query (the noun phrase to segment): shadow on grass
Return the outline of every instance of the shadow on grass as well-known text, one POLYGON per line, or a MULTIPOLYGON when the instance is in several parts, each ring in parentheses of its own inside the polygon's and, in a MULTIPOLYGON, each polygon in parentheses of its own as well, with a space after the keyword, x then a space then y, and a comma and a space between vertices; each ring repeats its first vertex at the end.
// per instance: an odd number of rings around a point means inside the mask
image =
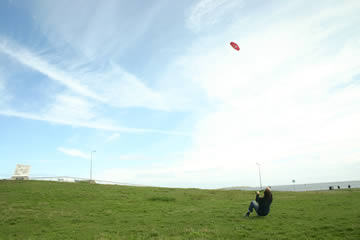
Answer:
POLYGON ((267 221, 265 220, 270 221, 272 220, 265 216, 258 216, 254 215, 256 216, 251 216, 243 219, 250 221, 267 221))
POLYGON ((158 196, 154 197, 152 197, 147 200, 152 201, 158 201, 167 202, 176 201, 176 199, 172 197, 158 196))

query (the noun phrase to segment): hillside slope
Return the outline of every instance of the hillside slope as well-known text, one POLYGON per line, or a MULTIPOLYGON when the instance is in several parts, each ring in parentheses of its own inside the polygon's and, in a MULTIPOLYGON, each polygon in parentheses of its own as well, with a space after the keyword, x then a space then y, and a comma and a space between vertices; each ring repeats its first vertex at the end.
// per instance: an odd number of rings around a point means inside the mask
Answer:
POLYGON ((83 183, 66 183, 35 181, 0 181, 0 239, 360 239, 360 193, 359 189, 300 193, 288 192, 273 192, 274 200, 270 214, 265 217, 257 217, 253 215, 248 219, 242 218, 250 201, 254 199, 254 192, 188 189, 179 189, 102 185, 83 183))

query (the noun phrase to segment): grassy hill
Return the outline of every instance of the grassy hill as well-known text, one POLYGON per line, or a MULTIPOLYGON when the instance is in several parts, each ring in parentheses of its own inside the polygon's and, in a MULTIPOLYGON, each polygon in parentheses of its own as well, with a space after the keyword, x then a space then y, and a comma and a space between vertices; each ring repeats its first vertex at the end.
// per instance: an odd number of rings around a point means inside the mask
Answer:
POLYGON ((360 239, 360 189, 314 192, 273 192, 274 200, 270 214, 265 217, 257 217, 253 214, 249 219, 243 218, 250 201, 254 199, 254 192, 188 189, 178 189, 100 185, 85 183, 65 183, 34 181, 0 181, 0 239, 161 239, 344 239, 360 239))

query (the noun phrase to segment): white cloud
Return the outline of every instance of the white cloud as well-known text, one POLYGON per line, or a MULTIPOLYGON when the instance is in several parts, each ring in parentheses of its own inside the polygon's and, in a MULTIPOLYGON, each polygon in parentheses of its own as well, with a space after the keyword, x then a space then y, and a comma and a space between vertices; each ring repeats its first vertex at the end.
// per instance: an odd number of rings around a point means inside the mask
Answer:
POLYGON ((37 23, 44 35, 47 36, 54 46, 59 46, 68 45, 85 55, 91 59, 102 57, 109 59, 109 56, 117 56, 138 40, 149 28, 154 19, 158 14, 163 3, 160 1, 149 3, 141 3, 144 7, 140 8, 137 2, 130 2, 113 0, 109 0, 105 2, 87 0, 69 1, 71 0, 58 1, 51 3, 47 1, 37 0, 32 2, 30 10, 31 14, 36 15, 37 23))
MULTIPOLYGON (((148 129, 120 127, 110 119, 101 116, 100 107, 105 104, 111 107, 142 107, 157 110, 170 110, 172 108, 161 94, 154 91, 146 86, 134 75, 125 71, 119 66, 115 64, 103 64, 97 67, 95 63, 86 63, 81 60, 74 65, 72 60, 66 64, 66 60, 62 64, 50 63, 51 55, 44 56, 35 53, 23 47, 3 39, 0 43, 0 51, 12 57, 22 64, 47 76, 52 80, 68 88, 67 93, 51 93, 56 95, 52 104, 44 104, 42 111, 22 112, 9 108, 3 108, 0 112, 1 115, 5 115, 49 122, 59 124, 99 129, 113 131, 139 133, 156 133, 176 135, 188 135, 188 133, 184 133, 173 131, 164 131, 156 129, 148 129)), ((5 93, 4 82, 0 81, 1 92, 5 93)), ((2 102, 7 99, 8 94, 2 94, 2 102)))
POLYGON ((12 96, 9 92, 6 86, 6 75, 5 71, 3 71, 0 67, 0 107, 4 108, 12 98, 12 96))
POLYGON ((46 108, 43 112, 43 117, 50 119, 61 119, 62 121, 75 122, 89 122, 94 119, 95 119, 96 115, 94 108, 94 105, 85 99, 78 97, 73 96, 64 94, 56 95, 55 101, 46 108))
POLYGON ((2 106, 7 100, 7 95, 5 87, 5 84, 2 78, 1 79, 1 74, 0 76, 0 106, 2 106))
POLYGON ((89 80, 94 89, 96 89, 99 94, 104 97, 106 103, 115 107, 143 107, 155 110, 170 110, 170 108, 161 94, 149 88, 133 74, 127 72, 119 66, 115 64, 111 64, 102 71, 96 72, 91 71, 83 73, 83 77, 89 80))
POLYGON ((320 14, 306 15, 307 11, 299 12, 298 5, 292 7, 286 6, 285 16, 274 16, 265 24, 242 22, 243 26, 248 25, 257 31, 243 35, 239 33, 241 51, 237 52, 230 48, 227 41, 239 27, 233 25, 223 35, 198 39, 201 45, 193 45, 187 53, 176 61, 181 64, 182 74, 188 76, 195 87, 201 86, 214 106, 214 110, 206 113, 198 120, 193 136, 193 145, 182 158, 161 168, 119 170, 115 169, 106 171, 103 176, 116 180, 148 185, 177 186, 188 183, 194 186, 237 184, 242 185, 258 185, 257 161, 261 163, 264 184, 279 184, 290 183, 295 178, 299 183, 357 179, 360 160, 359 156, 360 142, 360 83, 354 83, 354 77, 360 73, 360 33, 352 30, 360 21, 358 16, 359 4, 347 4, 339 3, 335 6, 322 6, 320 14), (207 47, 215 42, 221 44, 207 47))
MULTIPOLYGON (((360 72, 360 34, 350 30, 356 18, 360 24, 359 18, 347 17, 356 15, 356 7, 344 5, 326 9, 318 15, 283 19, 279 22, 270 22, 263 26, 251 26, 258 31, 241 37, 241 52, 235 52, 228 46, 204 50, 194 49, 196 53, 207 52, 203 55, 191 54, 184 57, 183 63, 189 63, 187 70, 195 83, 200 84, 206 91, 209 97, 218 103, 216 111, 210 112, 199 120, 194 140, 194 145, 184 162, 185 165, 200 169, 206 166, 256 170, 255 163, 260 162, 267 166, 269 171, 287 178, 286 170, 296 175, 291 167, 322 166, 318 173, 320 179, 326 175, 330 169, 325 166, 330 162, 340 165, 345 162, 352 163, 357 162, 355 149, 359 149, 360 135, 359 121, 360 97, 360 84, 336 90, 337 86, 351 82, 353 77, 360 72), (275 167, 282 161, 290 163, 283 170, 275 167), (333 20, 342 18, 337 24, 332 24, 333 20)), ((303 182, 311 174, 302 171, 299 177, 303 182)), ((281 181, 270 175, 268 180, 281 181)), ((226 35, 217 38, 226 39, 226 35)), ((232 32, 230 27, 228 35, 232 32)), ((333 172, 332 177, 337 177, 333 172)))
POLYGON ((104 100, 94 92, 90 90, 87 86, 83 85, 80 80, 75 78, 69 74, 65 72, 58 69, 53 65, 39 56, 24 48, 9 42, 3 39, 0 42, 0 51, 8 55, 16 60, 20 63, 26 66, 47 76, 51 79, 67 87, 73 91, 84 96, 96 99, 97 100, 102 101, 104 100))
POLYGON ((90 154, 82 152, 81 150, 75 149, 71 149, 60 147, 58 148, 57 149, 57 150, 65 154, 70 156, 77 157, 85 159, 90 159, 90 154))
MULTIPOLYGON (((148 87, 135 75, 114 64, 96 68, 89 61, 81 60, 74 68, 72 62, 61 65, 51 64, 50 58, 4 43, 0 43, 1 51, 16 59, 23 64, 46 75, 79 95, 60 95, 40 114, 1 110, 0 114, 40 120, 49 122, 107 130, 114 132, 108 139, 117 137, 118 132, 152 132, 174 134, 178 133, 146 129, 122 128, 113 123, 97 117, 96 108, 99 103, 119 107, 143 107, 159 110, 172 110, 180 105, 184 110, 200 103, 200 98, 192 98, 198 93, 206 93, 209 107, 201 108, 192 140, 193 146, 179 158, 169 158, 168 164, 144 168, 134 168, 105 170, 99 178, 148 185, 176 186, 185 185, 196 186, 233 184, 237 182, 241 185, 256 185, 258 180, 256 162, 261 162, 264 184, 281 184, 295 177, 297 182, 339 180, 346 178, 356 178, 358 174, 360 141, 360 85, 354 81, 354 76, 360 72, 360 36, 356 28, 360 23, 359 11, 360 7, 359 1, 350 1, 346 3, 335 1, 330 4, 316 2, 308 12, 310 2, 296 1, 277 5, 278 11, 269 11, 268 4, 261 12, 267 15, 251 15, 223 29, 220 34, 197 38, 184 54, 170 64, 156 90, 148 87), (233 51, 228 43, 233 40, 238 42, 241 48, 240 52, 233 51), (161 81, 169 81, 169 87, 161 81)), ((91 6, 76 25, 69 24, 72 19, 61 25, 63 14, 57 14, 55 20, 51 18, 51 13, 45 13, 52 21, 43 21, 49 28, 55 21, 57 36, 62 35, 77 48, 84 42, 84 46, 81 50, 86 56, 95 56, 101 44, 112 38, 108 30, 102 39, 92 37, 106 21, 90 32, 82 24, 86 25, 91 6), (79 29, 84 29, 84 34, 73 34, 79 29)), ((228 15, 238 14, 241 6, 237 5, 235 12, 231 9, 237 1, 219 1, 201 0, 188 11, 186 26, 195 32, 209 29, 228 19, 228 15)), ((121 156, 125 160, 131 160, 137 156, 121 156)), ((73 149, 67 153, 82 154, 73 149)))
POLYGON ((133 128, 122 127, 117 125, 110 120, 104 119, 96 119, 88 121, 81 121, 78 119, 73 119, 57 118, 54 116, 49 116, 45 113, 37 114, 39 113, 20 112, 10 109, 0 110, 0 115, 12 117, 17 117, 21 118, 34 120, 43 121, 55 124, 67 125, 77 127, 82 127, 102 130, 114 132, 139 133, 153 133, 169 135, 189 136, 191 134, 186 132, 170 131, 155 129, 133 128))
POLYGON ((113 133, 113 134, 109 136, 106 140, 106 142, 110 142, 113 141, 119 137, 120 137, 120 134, 118 133, 113 133))
POLYGON ((171 110, 171 106, 168 105, 162 95, 149 88, 133 74, 127 72, 119 66, 113 63, 109 64, 104 67, 98 67, 96 63, 90 63, 80 59, 77 61, 64 62, 60 65, 52 64, 45 58, 52 58, 49 56, 42 56, 32 52, 29 50, 8 41, 3 40, 0 44, 0 51, 10 56, 15 59, 20 63, 47 76, 52 80, 66 87, 75 93, 114 107, 143 107, 156 110, 171 110))
POLYGON ((67 94, 59 94, 54 97, 54 101, 43 108, 43 110, 34 112, 20 112, 7 106, 0 109, 0 115, 48 122, 55 124, 68 125, 76 127, 82 127, 108 131, 109 131, 114 133, 106 140, 111 141, 120 136, 118 132, 135 133, 153 133, 171 135, 187 136, 190 134, 185 132, 169 131, 158 129, 134 128, 120 127, 115 121, 110 118, 102 117, 98 110, 101 106, 84 98, 67 94))
POLYGON ((235 8, 238 12, 240 7, 244 2, 240 0, 200 0, 193 6, 188 10, 186 22, 187 27, 193 31, 197 32, 203 30, 204 28, 207 29, 221 20, 229 13, 234 13, 235 8))
POLYGON ((126 128, 120 127, 113 123, 111 120, 98 117, 97 105, 88 101, 87 99, 67 94, 59 94, 54 97, 54 100, 51 104, 45 105, 41 111, 26 112, 22 112, 12 109, 8 106, 0 111, 0 115, 43 121, 57 124, 74 126, 75 127, 83 127, 96 129, 110 131, 122 131, 136 133, 143 133, 148 131, 152 131, 152 129, 146 129, 126 128))

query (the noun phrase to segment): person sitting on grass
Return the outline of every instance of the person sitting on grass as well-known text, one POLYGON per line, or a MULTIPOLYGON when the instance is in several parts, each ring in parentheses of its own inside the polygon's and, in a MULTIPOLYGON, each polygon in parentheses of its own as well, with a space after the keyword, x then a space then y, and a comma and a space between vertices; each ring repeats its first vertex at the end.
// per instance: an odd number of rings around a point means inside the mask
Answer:
POLYGON ((256 200, 251 202, 247 212, 245 215, 245 217, 249 217, 250 213, 254 212, 253 211, 254 208, 258 216, 267 216, 270 211, 270 206, 272 202, 272 195, 271 191, 269 187, 267 187, 264 192, 264 197, 262 198, 259 197, 260 194, 258 190, 256 193, 256 200))

